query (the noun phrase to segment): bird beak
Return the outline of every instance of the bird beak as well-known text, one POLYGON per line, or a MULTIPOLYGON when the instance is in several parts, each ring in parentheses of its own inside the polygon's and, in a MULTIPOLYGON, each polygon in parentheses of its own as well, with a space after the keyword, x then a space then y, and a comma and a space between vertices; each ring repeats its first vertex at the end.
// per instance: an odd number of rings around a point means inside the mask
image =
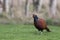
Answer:
POLYGON ((33 19, 35 15, 36 14, 33 14, 33 19))

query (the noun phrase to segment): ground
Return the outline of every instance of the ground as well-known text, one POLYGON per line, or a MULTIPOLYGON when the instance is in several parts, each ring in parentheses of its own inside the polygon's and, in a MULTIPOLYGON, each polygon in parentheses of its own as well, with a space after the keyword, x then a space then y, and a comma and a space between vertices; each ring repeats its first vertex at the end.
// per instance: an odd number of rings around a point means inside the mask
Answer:
POLYGON ((44 31, 41 35, 39 31, 37 31, 33 25, 20 25, 10 24, 6 25, 4 24, 0 24, 0 40, 60 40, 60 27, 58 26, 49 26, 49 27, 52 32, 48 32, 44 31))

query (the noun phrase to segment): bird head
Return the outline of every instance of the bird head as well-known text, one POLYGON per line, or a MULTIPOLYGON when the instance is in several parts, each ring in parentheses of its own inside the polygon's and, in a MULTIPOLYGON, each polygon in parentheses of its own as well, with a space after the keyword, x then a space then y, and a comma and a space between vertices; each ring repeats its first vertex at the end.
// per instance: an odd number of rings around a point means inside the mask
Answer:
POLYGON ((33 18, 38 16, 34 14, 33 13, 33 18))
POLYGON ((33 18, 38 19, 37 15, 33 14, 33 18))
POLYGON ((33 18, 38 15, 33 14, 33 18))

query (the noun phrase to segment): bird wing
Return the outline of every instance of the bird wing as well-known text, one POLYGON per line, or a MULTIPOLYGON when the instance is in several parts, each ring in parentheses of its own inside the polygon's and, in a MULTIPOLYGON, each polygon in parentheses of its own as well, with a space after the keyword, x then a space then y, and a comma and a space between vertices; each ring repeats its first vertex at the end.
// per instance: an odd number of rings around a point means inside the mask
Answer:
POLYGON ((37 23, 38 23, 39 27, 40 25, 42 29, 43 28, 47 27, 47 25, 45 21, 46 20, 40 19, 39 19, 37 23))

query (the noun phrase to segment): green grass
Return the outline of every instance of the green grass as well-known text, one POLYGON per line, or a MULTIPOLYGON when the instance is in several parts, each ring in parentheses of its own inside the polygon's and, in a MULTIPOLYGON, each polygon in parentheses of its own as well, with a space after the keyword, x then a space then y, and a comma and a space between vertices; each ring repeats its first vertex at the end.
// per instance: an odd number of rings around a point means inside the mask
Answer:
POLYGON ((44 31, 41 35, 40 32, 37 31, 33 25, 11 25, 13 24, 6 25, 0 24, 0 40, 60 40, 60 27, 56 26, 49 26, 49 27, 52 32, 50 32, 44 31))

